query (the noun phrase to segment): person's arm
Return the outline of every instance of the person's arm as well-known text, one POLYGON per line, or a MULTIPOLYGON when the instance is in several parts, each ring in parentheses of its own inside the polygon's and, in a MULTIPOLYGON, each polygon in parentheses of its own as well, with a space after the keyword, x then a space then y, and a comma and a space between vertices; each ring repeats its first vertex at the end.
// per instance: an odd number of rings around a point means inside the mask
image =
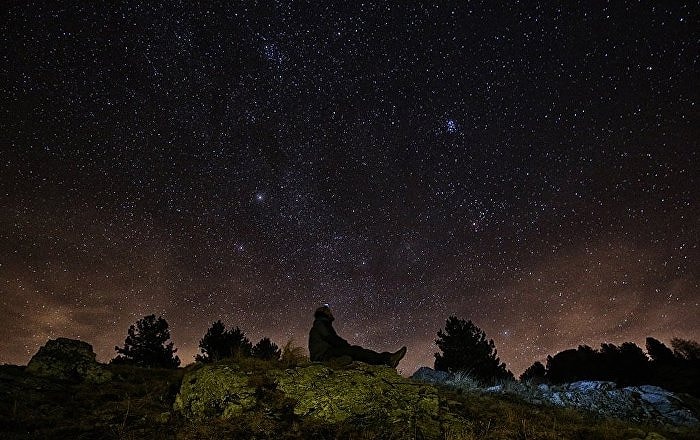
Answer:
POLYGON ((326 342, 332 346, 349 346, 350 344, 344 339, 337 334, 331 325, 320 324, 318 327, 319 333, 326 342))
POLYGON ((330 331, 332 335, 333 344, 335 345, 342 346, 350 346, 350 344, 336 333, 332 326, 331 325, 330 330, 330 331))

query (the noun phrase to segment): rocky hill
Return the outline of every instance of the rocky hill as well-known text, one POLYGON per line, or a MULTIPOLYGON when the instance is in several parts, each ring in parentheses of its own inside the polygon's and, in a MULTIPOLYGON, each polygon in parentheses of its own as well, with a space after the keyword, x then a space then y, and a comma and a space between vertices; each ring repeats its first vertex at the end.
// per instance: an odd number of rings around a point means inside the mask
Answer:
MULTIPOLYGON (((700 429, 692 424, 674 424, 672 420, 655 417, 616 418, 604 412, 578 409, 545 401, 537 402, 502 390, 467 388, 454 381, 414 380, 401 377, 393 369, 362 364, 335 365, 301 362, 292 365, 251 359, 227 360, 214 364, 190 366, 176 370, 148 369, 125 365, 102 365, 96 362, 90 346, 84 342, 60 339, 47 343, 26 367, 0 366, 0 439, 65 438, 171 438, 183 439, 220 438, 265 439, 336 438, 359 439, 383 438, 402 439, 565 439, 573 438, 640 439, 700 439, 700 429)), ((693 403, 683 402, 683 409, 696 418, 697 412, 693 403)))

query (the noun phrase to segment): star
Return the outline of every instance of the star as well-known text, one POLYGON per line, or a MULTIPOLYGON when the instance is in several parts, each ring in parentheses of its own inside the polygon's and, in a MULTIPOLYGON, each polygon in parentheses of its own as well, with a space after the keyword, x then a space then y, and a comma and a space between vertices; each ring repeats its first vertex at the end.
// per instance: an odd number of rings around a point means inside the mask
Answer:
POLYGON ((445 129, 447 133, 452 134, 456 133, 458 130, 458 126, 457 122, 453 119, 447 119, 445 123, 445 129))

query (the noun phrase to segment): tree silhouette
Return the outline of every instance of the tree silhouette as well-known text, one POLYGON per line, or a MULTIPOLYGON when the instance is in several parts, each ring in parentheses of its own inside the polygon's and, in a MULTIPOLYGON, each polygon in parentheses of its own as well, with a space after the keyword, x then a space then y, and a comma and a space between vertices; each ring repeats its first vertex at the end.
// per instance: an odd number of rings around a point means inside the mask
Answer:
POLYGON ((146 367, 177 368, 181 362, 175 354, 174 342, 168 342, 170 335, 167 321, 161 317, 156 318, 153 314, 144 317, 129 327, 123 349, 115 345, 115 349, 119 355, 113 359, 112 363, 128 363, 146 367))
POLYGON ((451 315, 446 321, 445 330, 438 330, 438 338, 435 342, 443 353, 435 353, 435 370, 454 372, 463 371, 468 373, 476 378, 487 381, 503 378, 513 378, 512 373, 506 369, 505 364, 500 362, 493 340, 487 340, 484 332, 470 321, 466 321, 451 315))
POLYGON ((225 325, 219 320, 213 323, 199 343, 199 345, 202 355, 196 355, 195 360, 202 362, 212 362, 217 361, 231 352, 225 353, 227 333, 225 329, 225 325))
POLYGON ((215 362, 224 358, 234 357, 238 355, 245 356, 250 356, 252 345, 240 328, 231 329, 227 331, 224 324, 219 320, 213 323, 199 343, 200 350, 202 354, 195 357, 196 361, 206 363, 211 362, 215 362))
POLYGON ((671 340, 671 344, 674 350, 674 354, 677 359, 679 359, 691 362, 700 362, 700 343, 690 340, 686 340, 678 338, 674 338, 671 340))
POLYGON ((558 353, 553 356, 547 356, 546 368, 547 370, 547 379, 553 383, 562 383, 588 379, 601 379, 598 370, 596 351, 589 346, 585 345, 581 345, 576 349, 569 349, 558 353))
POLYGON ((621 385, 641 384, 648 379, 649 371, 648 359, 640 347, 630 342, 626 342, 619 346, 609 343, 602 343, 600 350, 596 350, 586 345, 581 345, 576 349, 565 350, 553 356, 547 356, 546 379, 553 383, 562 383, 583 380, 598 380, 613 381, 621 385))
POLYGON ((634 343, 630 342, 624 342, 619 347, 619 368, 617 371, 617 376, 612 379, 622 386, 627 385, 631 385, 642 384, 648 382, 650 373, 649 368, 649 359, 641 348, 634 343))
MULTIPOLYGON (((673 351, 663 343, 652 337, 646 337, 647 355, 634 343, 626 342, 618 346, 608 343, 602 343, 599 351, 583 344, 576 349, 565 350, 547 358, 547 363, 544 378, 547 382, 557 384, 585 380, 599 380, 614 381, 620 386, 649 384, 661 386, 671 391, 688 393, 700 397, 700 344, 694 341, 674 338, 671 343, 673 351)), ((523 373, 520 380, 525 380, 540 370, 533 365, 523 373)))
POLYGON ((545 381, 546 369, 544 365, 540 362, 536 361, 521 374, 519 379, 523 382, 529 381, 537 383, 541 383, 545 381))
POLYGON ((649 356, 653 361, 661 363, 672 363, 675 361, 675 357, 673 351, 664 344, 658 340, 652 337, 646 337, 646 346, 647 352, 649 356))
POLYGON ((595 379, 613 381, 622 386, 644 383, 648 378, 648 359, 641 348, 635 344, 630 342, 625 342, 618 347, 614 344, 606 343, 601 344, 601 349, 594 358, 594 364, 590 370, 595 373, 595 379))
POLYGON ((279 360, 281 353, 281 349, 267 337, 263 337, 254 347, 253 345, 251 352, 252 356, 258 358, 266 360, 279 360))

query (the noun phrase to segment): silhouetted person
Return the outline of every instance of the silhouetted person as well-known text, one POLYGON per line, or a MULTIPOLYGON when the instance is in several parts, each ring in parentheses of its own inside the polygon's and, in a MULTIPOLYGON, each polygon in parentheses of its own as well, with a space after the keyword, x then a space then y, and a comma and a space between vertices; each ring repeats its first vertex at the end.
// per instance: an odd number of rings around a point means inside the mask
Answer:
POLYGON ((339 359, 351 361, 359 361, 376 365, 386 365, 395 368, 406 353, 406 346, 394 353, 385 352, 380 353, 355 345, 351 345, 345 340, 337 335, 332 325, 334 318, 328 305, 317 308, 314 315, 315 319, 309 335, 309 349, 311 361, 328 361, 334 359, 339 359))

